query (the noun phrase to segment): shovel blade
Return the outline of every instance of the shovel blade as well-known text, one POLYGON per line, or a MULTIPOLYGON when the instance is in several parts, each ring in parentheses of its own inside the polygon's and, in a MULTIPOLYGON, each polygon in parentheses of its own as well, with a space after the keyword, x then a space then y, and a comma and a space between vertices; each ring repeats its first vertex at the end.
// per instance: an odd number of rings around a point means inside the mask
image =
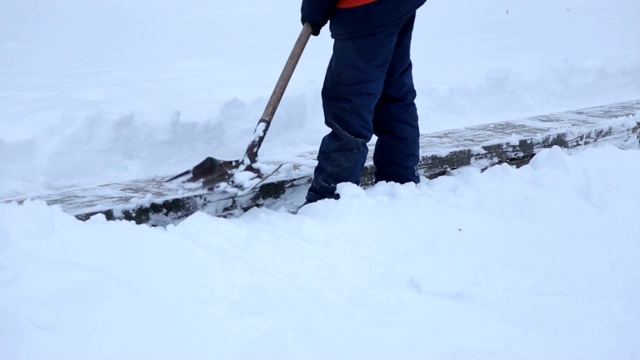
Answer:
POLYGON ((211 157, 208 157, 193 168, 175 176, 167 181, 172 182, 181 179, 183 183, 190 183, 198 187, 211 191, 222 190, 220 191, 240 193, 250 187, 250 183, 246 180, 258 179, 262 179, 263 175, 259 170, 250 165, 245 165, 241 160, 222 160, 211 157), (236 175, 242 174, 241 177, 236 175))

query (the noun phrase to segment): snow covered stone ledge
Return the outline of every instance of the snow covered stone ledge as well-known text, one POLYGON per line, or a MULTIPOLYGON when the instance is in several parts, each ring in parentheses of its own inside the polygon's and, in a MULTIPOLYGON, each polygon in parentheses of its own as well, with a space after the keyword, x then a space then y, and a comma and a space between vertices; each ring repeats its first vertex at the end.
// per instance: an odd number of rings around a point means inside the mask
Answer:
POLYGON ((419 167, 421 173, 430 178, 439 176, 450 170, 466 166, 472 166, 484 169, 497 164, 506 163, 517 165, 525 164, 540 150, 557 146, 568 149, 578 148, 599 142, 606 143, 625 149, 638 147, 640 143, 640 117, 636 116, 640 109, 640 100, 631 101, 539 116, 518 120, 493 123, 425 134, 421 138, 422 158, 419 167))
MULTIPOLYGON (((640 136, 640 100, 625 102, 528 118, 422 134, 421 139, 421 159, 418 169, 421 175, 431 180, 458 168, 471 167, 484 170, 499 164, 508 164, 518 167, 528 163, 541 150, 556 147, 567 149, 579 149, 595 144, 609 144, 622 149, 638 148, 640 136)), ((304 202, 304 195, 310 182, 316 157, 316 153, 306 153, 289 159, 276 174, 252 191, 242 196, 233 196, 205 191, 181 193, 176 192, 176 188, 165 183, 166 177, 155 177, 88 188, 66 190, 43 195, 15 197, 1 200, 22 202, 27 199, 40 200, 59 205, 67 212, 83 220, 88 219, 97 214, 104 214, 108 220, 122 219, 153 225, 165 226, 179 221, 200 210, 215 216, 235 217, 256 206, 268 207, 272 209, 293 208, 304 202)), ((371 144, 370 156, 364 168, 361 184, 366 187, 373 184, 375 169, 372 158, 374 144, 371 144)))

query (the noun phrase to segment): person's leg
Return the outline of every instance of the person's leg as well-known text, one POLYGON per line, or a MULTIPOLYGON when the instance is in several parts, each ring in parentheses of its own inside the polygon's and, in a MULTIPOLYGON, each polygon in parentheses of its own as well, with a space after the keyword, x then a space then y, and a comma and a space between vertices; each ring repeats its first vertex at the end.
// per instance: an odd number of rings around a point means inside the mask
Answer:
POLYGON ((400 25, 388 26, 373 35, 349 39, 335 39, 333 54, 329 64, 322 92, 325 123, 332 131, 323 138, 318 155, 318 164, 315 170, 312 184, 307 196, 307 201, 312 202, 326 198, 334 198, 337 184, 343 182, 359 183, 362 169, 368 152, 367 143, 372 137, 373 127, 374 108, 382 92, 388 68, 396 48, 396 41, 400 25))
POLYGON ((382 93, 375 109, 373 124, 374 124, 373 132, 378 138, 374 153, 374 163, 376 167, 376 181, 389 181, 401 183, 412 182, 419 183, 417 168, 419 160, 419 138, 420 134, 417 111, 415 103, 416 93, 414 86, 412 74, 412 64, 410 58, 411 37, 415 18, 415 13, 406 20, 398 34, 398 39, 392 59, 387 71, 382 93))

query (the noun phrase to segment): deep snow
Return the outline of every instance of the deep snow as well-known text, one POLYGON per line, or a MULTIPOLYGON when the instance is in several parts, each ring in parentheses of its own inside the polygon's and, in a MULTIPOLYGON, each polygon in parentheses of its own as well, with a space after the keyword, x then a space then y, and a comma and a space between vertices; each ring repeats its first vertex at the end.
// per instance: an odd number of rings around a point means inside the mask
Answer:
MULTIPOLYGON (((640 186, 640 151, 601 146, 582 151, 544 150, 525 168, 495 167, 483 173, 471 168, 417 185, 379 184, 367 190, 341 185, 342 199, 305 206, 298 215, 257 208, 236 219, 219 219, 200 213, 165 229, 104 220, 100 215, 84 223, 45 203, 0 204, 0 359, 173 358, 265 358, 640 359, 640 186)), ((237 158, 244 148, 299 29, 299 2, 240 0, 225 4, 209 1, 43 1, 3 0, 0 24, 0 196, 35 193, 60 186, 93 184, 180 171, 209 155, 237 158)), ((640 98, 640 3, 636 1, 429 1, 420 11, 414 38, 414 65, 422 132, 522 117, 640 98)), ((324 131, 318 93, 332 42, 326 32, 311 40, 260 153, 264 159, 276 160, 316 148, 324 131)))

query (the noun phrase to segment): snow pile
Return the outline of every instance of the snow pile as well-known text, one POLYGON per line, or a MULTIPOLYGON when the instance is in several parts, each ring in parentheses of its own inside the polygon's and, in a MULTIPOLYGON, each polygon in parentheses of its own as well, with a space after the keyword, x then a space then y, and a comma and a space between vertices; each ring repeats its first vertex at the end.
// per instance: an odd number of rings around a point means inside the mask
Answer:
POLYGON ((569 155, 557 148, 541 152, 529 166, 517 169, 502 165, 481 173, 471 168, 418 185, 379 184, 366 191, 351 185, 342 185, 340 201, 324 201, 303 208, 298 215, 258 208, 237 219, 220 219, 199 213, 168 229, 138 226, 125 222, 107 222, 98 215, 85 223, 41 202, 0 206, 0 346, 5 358, 292 358, 486 358, 499 359, 582 358, 634 358, 640 355, 636 334, 640 333, 640 224, 637 220, 640 195, 640 152, 604 147, 569 155))

